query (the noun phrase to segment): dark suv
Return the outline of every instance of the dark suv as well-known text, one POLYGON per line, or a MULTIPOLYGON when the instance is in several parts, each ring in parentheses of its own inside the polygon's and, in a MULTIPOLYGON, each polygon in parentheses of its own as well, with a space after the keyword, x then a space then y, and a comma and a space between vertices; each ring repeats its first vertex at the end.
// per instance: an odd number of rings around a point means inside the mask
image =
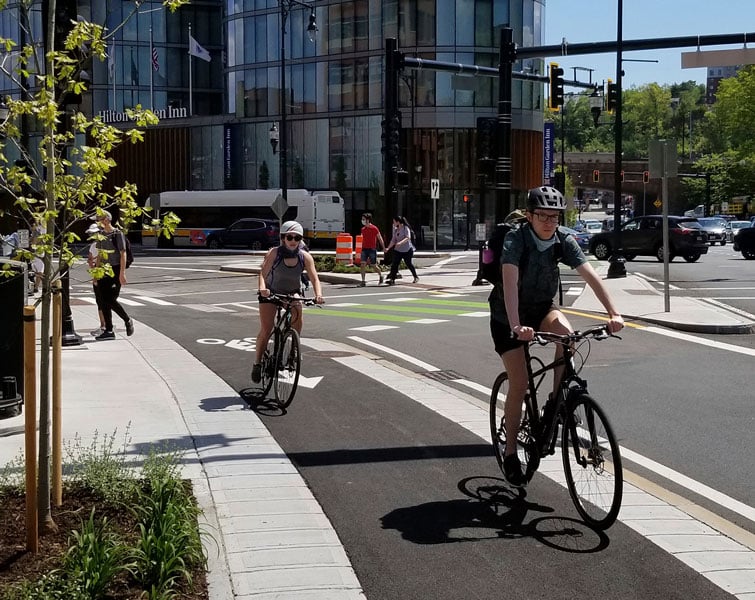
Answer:
POLYGON ((265 249, 279 243, 279 224, 276 220, 245 218, 235 222, 225 229, 213 231, 206 237, 206 247, 214 249, 225 247, 243 247, 255 250, 265 249))
MULTIPOLYGON (((655 256, 659 261, 663 261, 663 218, 659 215, 637 217, 622 225, 621 236, 623 255, 628 261, 638 256, 655 256)), ((694 262, 708 252, 708 244, 707 235, 702 229, 696 218, 687 217, 669 216, 668 221, 670 246, 669 251, 669 260, 681 255, 687 262, 694 262)), ((590 250, 598 260, 607 260, 614 251, 614 239, 613 232, 603 232, 592 236, 590 250)))

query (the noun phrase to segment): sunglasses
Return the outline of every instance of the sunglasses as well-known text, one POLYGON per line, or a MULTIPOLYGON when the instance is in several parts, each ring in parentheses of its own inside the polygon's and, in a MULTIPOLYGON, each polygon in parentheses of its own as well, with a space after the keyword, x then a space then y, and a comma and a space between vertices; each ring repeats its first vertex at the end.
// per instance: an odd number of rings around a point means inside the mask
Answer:
POLYGON ((302 235, 297 235, 288 234, 280 236, 284 238, 288 241, 293 241, 300 242, 302 239, 302 235))

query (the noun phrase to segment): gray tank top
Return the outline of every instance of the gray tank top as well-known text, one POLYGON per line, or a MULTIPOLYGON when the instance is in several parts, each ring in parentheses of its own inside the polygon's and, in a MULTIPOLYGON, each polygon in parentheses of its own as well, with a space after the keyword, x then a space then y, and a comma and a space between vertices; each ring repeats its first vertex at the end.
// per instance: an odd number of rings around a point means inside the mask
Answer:
POLYGON ((303 265, 304 261, 304 256, 300 253, 295 266, 287 266, 284 259, 276 257, 273 267, 265 279, 266 287, 274 293, 287 294, 298 292, 301 288, 301 276, 304 269, 303 265))

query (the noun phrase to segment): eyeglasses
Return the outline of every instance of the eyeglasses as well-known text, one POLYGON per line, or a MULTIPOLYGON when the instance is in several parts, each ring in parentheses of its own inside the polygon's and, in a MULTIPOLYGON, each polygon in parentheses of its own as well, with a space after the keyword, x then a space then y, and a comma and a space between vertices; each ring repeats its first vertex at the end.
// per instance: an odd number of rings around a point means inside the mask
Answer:
POLYGON ((302 235, 297 235, 288 234, 280 236, 283 237, 288 241, 293 241, 300 242, 302 239, 302 235))
POLYGON ((551 214, 551 215, 539 212, 532 212, 537 217, 540 222, 544 222, 557 223, 559 222, 560 214, 551 214))

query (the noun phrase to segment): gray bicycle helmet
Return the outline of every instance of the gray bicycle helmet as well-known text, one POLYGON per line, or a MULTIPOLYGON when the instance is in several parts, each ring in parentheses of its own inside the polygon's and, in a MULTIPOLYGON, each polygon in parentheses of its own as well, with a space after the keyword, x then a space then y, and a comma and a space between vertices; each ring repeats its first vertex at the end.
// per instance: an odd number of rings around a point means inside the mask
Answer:
POLYGON ((566 207, 565 201, 561 192, 554 188, 549 186, 542 186, 529 190, 527 202, 527 210, 531 212, 537 209, 544 209, 564 211, 566 207))

